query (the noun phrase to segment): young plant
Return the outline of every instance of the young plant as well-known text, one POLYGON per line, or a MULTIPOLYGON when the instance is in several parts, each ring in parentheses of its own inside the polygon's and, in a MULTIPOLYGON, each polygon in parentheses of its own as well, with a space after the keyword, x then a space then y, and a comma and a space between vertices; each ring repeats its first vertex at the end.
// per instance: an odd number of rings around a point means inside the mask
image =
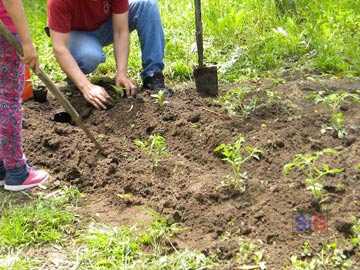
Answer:
POLYGON ((358 219, 354 217, 352 217, 351 220, 354 225, 351 228, 351 237, 350 242, 355 248, 359 249, 360 247, 360 219, 358 219))
POLYGON ((121 95, 125 90, 125 88, 124 87, 120 87, 115 85, 111 85, 111 86, 113 89, 115 93, 115 99, 118 99, 116 100, 120 99, 121 95))
POLYGON ((164 93, 161 89, 157 94, 151 95, 151 96, 156 98, 156 103, 158 103, 160 108, 163 109, 168 102, 169 101, 164 101, 164 93))
POLYGON ((257 102, 257 98, 256 96, 252 97, 249 101, 246 101, 247 95, 251 92, 251 88, 247 87, 239 87, 228 91, 224 96, 221 96, 215 101, 219 104, 227 111, 229 116, 233 116, 237 114, 239 110, 242 112, 242 117, 247 118, 250 114, 252 112, 256 109, 257 102))
POLYGON ((161 156, 167 156, 169 152, 166 152, 166 145, 165 138, 160 135, 153 134, 155 135, 150 135, 148 139, 144 141, 139 140, 137 139, 134 141, 135 145, 147 153, 150 157, 152 161, 152 168, 157 167, 161 156))
POLYGON ((338 168, 332 169, 326 164, 322 164, 321 167, 317 167, 318 163, 317 161, 319 157, 325 154, 337 155, 339 153, 334 150, 327 148, 309 155, 298 154, 292 162, 285 165, 283 169, 284 175, 287 175, 291 170, 295 168, 299 168, 303 173, 306 177, 305 182, 307 188, 311 193, 315 201, 319 202, 322 197, 322 192, 324 187, 321 182, 325 175, 334 175, 343 171, 343 168, 338 168))
POLYGON ((345 117, 341 111, 339 111, 342 103, 348 103, 347 98, 351 98, 358 103, 360 103, 360 99, 358 95, 354 94, 346 93, 335 93, 328 95, 324 96, 324 92, 322 91, 318 93, 310 94, 306 99, 314 100, 316 104, 320 102, 332 111, 331 122, 332 122, 332 126, 323 125, 321 129, 321 133, 326 133, 327 130, 334 130, 337 132, 337 136, 341 139, 345 137, 347 133, 345 129, 345 117))
POLYGON ((342 249, 338 248, 335 242, 328 244, 323 244, 321 249, 319 253, 314 254, 311 252, 311 248, 308 242, 304 242, 304 250, 299 258, 295 255, 290 257, 292 268, 290 269, 297 270, 304 270, 327 269, 340 269, 338 270, 347 269, 353 269, 354 264, 344 253, 342 249))
POLYGON ((246 186, 247 172, 242 172, 241 167, 244 162, 253 157, 259 160, 260 156, 264 152, 259 149, 248 146, 243 147, 243 144, 245 141, 244 137, 240 134, 237 138, 234 144, 222 144, 216 147, 214 151, 216 152, 221 151, 223 156, 222 160, 230 164, 233 170, 233 176, 226 176, 226 181, 221 181, 220 187, 230 186, 243 192, 246 190, 246 186), (243 153, 245 149, 246 154, 243 153))

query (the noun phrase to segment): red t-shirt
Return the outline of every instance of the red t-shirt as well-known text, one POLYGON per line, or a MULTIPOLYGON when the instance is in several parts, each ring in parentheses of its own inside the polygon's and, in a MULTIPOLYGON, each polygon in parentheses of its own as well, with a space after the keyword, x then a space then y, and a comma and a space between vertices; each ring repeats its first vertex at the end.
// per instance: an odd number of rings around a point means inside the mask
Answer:
POLYGON ((63 33, 67 33, 72 30, 93 31, 99 27, 103 23, 113 14, 120 14, 128 11, 129 5, 128 0, 47 0, 48 24, 49 28, 57 32, 63 33))

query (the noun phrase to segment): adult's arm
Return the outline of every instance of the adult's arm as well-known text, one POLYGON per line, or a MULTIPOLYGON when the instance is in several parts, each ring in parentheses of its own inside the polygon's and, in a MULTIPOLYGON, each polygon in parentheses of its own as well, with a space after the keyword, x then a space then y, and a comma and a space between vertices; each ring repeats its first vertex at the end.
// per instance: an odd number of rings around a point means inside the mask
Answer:
POLYGON ((124 87, 126 91, 126 96, 130 97, 136 95, 136 87, 127 76, 128 63, 129 51, 130 38, 128 24, 128 12, 118 14, 113 14, 112 18, 113 22, 113 32, 114 46, 114 50, 116 65, 117 72, 115 81, 115 85, 124 87))
POLYGON ((39 62, 38 55, 34 46, 32 42, 30 31, 26 20, 24 8, 21 0, 2 0, 5 8, 7 11, 14 24, 21 39, 22 43, 23 51, 24 55, 20 58, 24 63, 32 68, 35 68, 36 73, 40 72, 39 71, 39 62))
POLYGON ((70 33, 61 33, 50 29, 50 35, 52 39, 53 47, 53 51, 56 58, 60 66, 67 75, 75 84, 79 88, 83 95, 86 100, 91 104, 98 109, 105 109, 107 108, 106 104, 110 97, 105 90, 105 89, 97 85, 92 84, 81 70, 77 63, 68 49, 69 47, 70 33))

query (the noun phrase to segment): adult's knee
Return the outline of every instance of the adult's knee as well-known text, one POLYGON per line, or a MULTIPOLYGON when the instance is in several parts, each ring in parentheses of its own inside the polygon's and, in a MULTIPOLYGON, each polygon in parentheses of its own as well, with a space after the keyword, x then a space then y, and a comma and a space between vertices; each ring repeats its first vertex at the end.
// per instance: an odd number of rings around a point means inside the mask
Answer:
POLYGON ((85 75, 86 74, 93 72, 98 66, 102 61, 103 56, 102 53, 98 53, 94 51, 89 51, 83 50, 76 55, 74 57, 79 67, 85 75))
POLYGON ((149 12, 157 11, 158 9, 158 1, 156 0, 133 0, 129 3, 132 4, 138 7, 139 8, 149 12))
POLYGON ((145 2, 146 2, 146 6, 149 10, 153 11, 157 11, 158 9, 158 1, 156 0, 141 0, 145 2))

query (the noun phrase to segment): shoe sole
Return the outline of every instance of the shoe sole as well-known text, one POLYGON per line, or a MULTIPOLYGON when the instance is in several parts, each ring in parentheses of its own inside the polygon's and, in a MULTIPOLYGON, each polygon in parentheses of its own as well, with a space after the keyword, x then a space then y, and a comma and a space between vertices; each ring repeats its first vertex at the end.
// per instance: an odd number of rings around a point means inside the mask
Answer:
POLYGON ((45 182, 50 177, 46 177, 45 179, 40 182, 35 184, 25 185, 6 185, 5 183, 4 188, 4 189, 8 191, 20 191, 32 188, 37 186, 45 182))
POLYGON ((5 180, 0 180, 0 186, 4 186, 5 184, 5 180))

